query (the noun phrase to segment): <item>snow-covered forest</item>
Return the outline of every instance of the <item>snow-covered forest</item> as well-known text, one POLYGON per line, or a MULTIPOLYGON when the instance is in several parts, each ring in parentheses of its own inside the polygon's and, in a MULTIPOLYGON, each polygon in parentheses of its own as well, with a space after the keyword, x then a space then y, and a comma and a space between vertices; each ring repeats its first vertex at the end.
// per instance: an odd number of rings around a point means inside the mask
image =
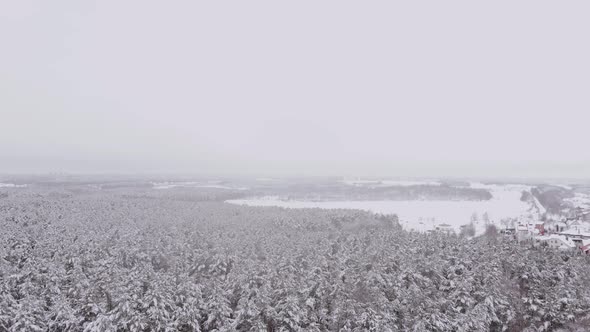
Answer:
POLYGON ((5 194, 0 200, 0 331, 419 331, 582 331, 590 327, 590 260, 580 254, 522 246, 492 235, 469 239, 451 235, 405 232, 397 223, 395 216, 381 216, 359 211, 310 209, 294 210, 271 207, 260 208, 239 206, 208 200, 206 196, 174 195, 139 195, 117 192, 62 194, 28 191, 5 194))

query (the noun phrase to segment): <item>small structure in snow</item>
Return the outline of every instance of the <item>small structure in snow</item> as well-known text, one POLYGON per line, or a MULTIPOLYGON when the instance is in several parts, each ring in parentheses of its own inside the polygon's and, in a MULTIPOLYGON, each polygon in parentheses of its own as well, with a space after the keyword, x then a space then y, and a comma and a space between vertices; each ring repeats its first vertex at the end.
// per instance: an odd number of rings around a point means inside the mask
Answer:
POLYGON ((568 250, 576 248, 576 244, 572 241, 563 236, 555 234, 546 236, 540 236, 535 239, 535 245, 544 245, 552 249, 568 250))
POLYGON ((532 238, 532 233, 531 233, 526 225, 519 224, 516 228, 516 235, 517 241, 521 242, 524 241, 528 240, 532 238))
POLYGON ((448 224, 444 223, 436 226, 435 228, 437 231, 449 234, 454 233, 454 230, 452 226, 448 224))

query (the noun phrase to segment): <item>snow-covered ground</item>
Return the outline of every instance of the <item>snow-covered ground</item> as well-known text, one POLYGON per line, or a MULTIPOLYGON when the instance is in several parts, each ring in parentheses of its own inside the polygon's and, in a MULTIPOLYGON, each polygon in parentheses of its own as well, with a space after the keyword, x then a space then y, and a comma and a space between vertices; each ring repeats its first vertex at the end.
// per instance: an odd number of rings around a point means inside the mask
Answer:
POLYGON ((441 223, 449 224, 458 232, 461 226, 469 223, 475 212, 479 220, 475 224, 477 233, 482 233, 485 227, 483 216, 486 212, 490 220, 500 226, 501 219, 512 218, 519 218, 534 219, 540 210, 529 203, 521 201, 522 191, 530 191, 531 187, 522 185, 489 185, 473 182, 472 187, 490 190, 493 198, 487 201, 428 201, 424 200, 406 201, 322 201, 318 202, 308 201, 286 200, 276 197, 267 197, 247 199, 227 200, 228 203, 253 206, 276 206, 288 208, 356 209, 363 210, 384 214, 397 214, 403 227, 409 230, 426 231, 434 228, 441 223))
POLYGON ((25 184, 21 184, 19 185, 11 183, 0 183, 0 188, 24 188, 28 186, 25 184))
POLYGON ((442 184, 436 181, 422 181, 400 180, 362 180, 344 180, 340 182, 348 185, 357 186, 380 186, 384 187, 391 186, 406 186, 427 185, 435 185, 437 186, 442 184))
POLYGON ((573 188, 571 186, 562 184, 556 184, 558 185, 554 185, 560 187, 567 190, 573 190, 573 188))
POLYGON ((277 180, 273 178, 263 177, 259 177, 261 178, 257 178, 254 180, 261 182, 272 182, 277 181, 277 180))
POLYGON ((181 187, 182 188, 208 188, 215 189, 236 190, 246 190, 249 188, 243 187, 235 187, 214 183, 187 182, 156 182, 152 184, 154 189, 168 189, 181 187))
POLYGON ((576 208, 590 209, 590 195, 583 193, 575 193, 575 196, 571 198, 566 198, 565 201, 567 201, 571 202, 575 209, 576 208))
POLYGON ((380 181, 383 186, 408 186, 425 185, 440 186, 441 184, 440 182, 436 181, 405 181, 399 180, 401 181, 389 180, 380 181))

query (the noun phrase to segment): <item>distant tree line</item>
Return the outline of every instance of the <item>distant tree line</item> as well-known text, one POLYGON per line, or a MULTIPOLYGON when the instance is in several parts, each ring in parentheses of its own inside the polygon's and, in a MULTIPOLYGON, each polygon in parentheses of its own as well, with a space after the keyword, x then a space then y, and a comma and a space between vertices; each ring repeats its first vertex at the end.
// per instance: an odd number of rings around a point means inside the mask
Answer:
POLYGON ((286 196, 290 199, 298 200, 348 200, 352 199, 357 200, 474 200, 478 201, 492 199, 491 193, 486 189, 463 187, 458 187, 446 185, 415 185, 413 186, 351 186, 321 187, 289 188, 283 191, 275 189, 263 193, 269 195, 282 195, 286 196))

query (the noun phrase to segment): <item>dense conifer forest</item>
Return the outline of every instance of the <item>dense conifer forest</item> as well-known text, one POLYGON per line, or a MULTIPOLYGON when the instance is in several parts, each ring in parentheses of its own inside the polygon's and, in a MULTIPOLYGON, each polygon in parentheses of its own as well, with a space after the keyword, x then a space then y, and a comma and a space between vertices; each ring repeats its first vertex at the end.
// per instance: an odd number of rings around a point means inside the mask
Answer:
POLYGON ((590 327, 590 259, 574 252, 553 251, 517 243, 495 234, 474 238, 435 233, 423 234, 402 230, 394 216, 383 216, 349 210, 258 208, 231 205, 219 201, 218 197, 183 193, 161 195, 138 193, 131 191, 63 193, 25 191, 5 193, 0 199, 0 331, 403 331, 587 331, 590 327))

